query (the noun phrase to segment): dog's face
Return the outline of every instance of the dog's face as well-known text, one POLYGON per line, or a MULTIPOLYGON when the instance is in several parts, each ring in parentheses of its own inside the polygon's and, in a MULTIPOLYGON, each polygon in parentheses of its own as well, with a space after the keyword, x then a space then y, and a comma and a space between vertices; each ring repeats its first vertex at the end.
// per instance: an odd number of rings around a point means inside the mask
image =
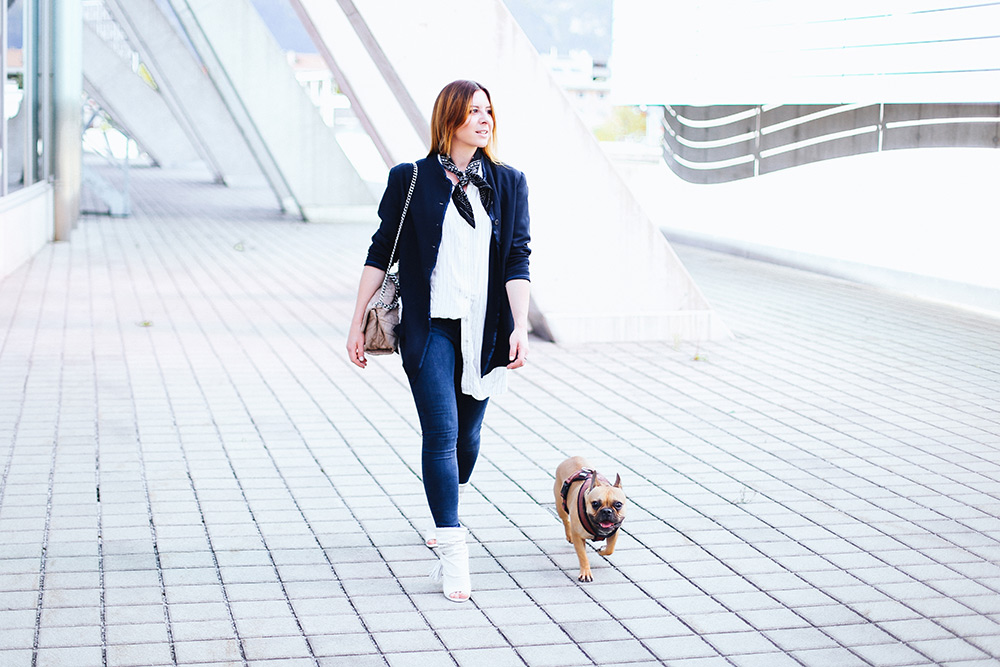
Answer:
POLYGON ((599 534, 594 537, 605 537, 611 534, 620 527, 625 517, 626 511, 626 495, 622 489, 620 475, 617 475, 614 485, 609 485, 598 482, 585 494, 587 513, 592 524, 599 534))

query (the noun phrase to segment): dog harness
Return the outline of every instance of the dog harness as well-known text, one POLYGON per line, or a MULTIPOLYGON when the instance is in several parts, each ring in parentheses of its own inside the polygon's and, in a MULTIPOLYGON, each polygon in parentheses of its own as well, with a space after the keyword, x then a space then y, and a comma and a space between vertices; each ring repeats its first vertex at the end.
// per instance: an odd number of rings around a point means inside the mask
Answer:
POLYGON ((577 495, 577 511, 582 526, 586 532, 593 536, 591 541, 600 542, 615 534, 620 526, 616 526, 607 536, 599 536, 596 528, 593 524, 587 511, 586 500, 586 494, 596 486, 597 481, 610 486, 610 482, 594 470, 583 468, 572 475, 564 481, 560 491, 564 511, 569 515, 568 496, 571 485, 578 481, 582 481, 585 487, 588 479, 591 483, 587 489, 582 488, 577 495))

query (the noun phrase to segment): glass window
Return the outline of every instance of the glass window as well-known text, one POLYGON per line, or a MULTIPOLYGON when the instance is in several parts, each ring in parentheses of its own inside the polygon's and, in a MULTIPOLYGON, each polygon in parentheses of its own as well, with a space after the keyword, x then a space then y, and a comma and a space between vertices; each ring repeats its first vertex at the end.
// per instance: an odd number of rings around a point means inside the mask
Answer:
POLYGON ((26 100, 25 89, 24 9, 24 0, 15 0, 7 6, 6 76, 4 83, 3 115, 6 127, 4 158, 8 192, 22 188, 31 179, 26 177, 26 160, 29 130, 33 124, 27 121, 32 114, 32 105, 26 100))

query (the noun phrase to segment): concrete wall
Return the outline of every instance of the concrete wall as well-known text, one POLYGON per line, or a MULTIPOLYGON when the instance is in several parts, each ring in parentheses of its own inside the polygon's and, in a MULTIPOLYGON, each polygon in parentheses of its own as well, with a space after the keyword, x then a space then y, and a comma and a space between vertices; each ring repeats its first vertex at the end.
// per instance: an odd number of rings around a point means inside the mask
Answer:
POLYGON ((618 161, 656 224, 672 239, 803 268, 914 295, 1000 313, 1000 276, 996 255, 1000 242, 1000 216, 995 201, 996 183, 1000 181, 1000 150, 967 148, 933 148, 872 153, 814 163, 745 180, 708 185, 683 182, 659 159, 653 146, 654 162, 618 161))
POLYGON ((0 200, 0 279, 10 274, 27 261, 48 242, 53 240, 54 229, 53 190, 51 184, 43 182, 28 187, 6 196, 0 200))

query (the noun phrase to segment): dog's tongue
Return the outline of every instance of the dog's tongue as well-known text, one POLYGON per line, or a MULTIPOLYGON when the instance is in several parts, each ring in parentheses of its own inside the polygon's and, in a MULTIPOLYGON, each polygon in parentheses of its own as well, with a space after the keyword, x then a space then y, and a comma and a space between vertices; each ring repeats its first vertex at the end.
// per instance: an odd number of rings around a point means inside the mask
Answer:
POLYGON ((606 529, 610 528, 614 526, 614 522, 603 522, 599 524, 602 528, 606 529))

